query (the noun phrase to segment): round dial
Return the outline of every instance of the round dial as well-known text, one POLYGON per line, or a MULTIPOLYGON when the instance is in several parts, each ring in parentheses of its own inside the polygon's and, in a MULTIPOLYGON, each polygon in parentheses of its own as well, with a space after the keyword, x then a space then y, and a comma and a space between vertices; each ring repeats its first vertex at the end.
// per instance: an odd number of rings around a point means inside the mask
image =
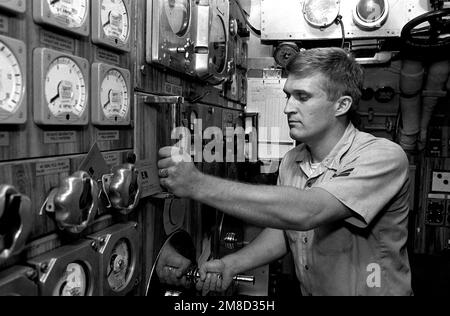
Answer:
POLYGON ((101 3, 101 21, 104 32, 107 37, 114 38, 122 42, 126 42, 128 38, 129 34, 130 24, 130 18, 127 9, 123 0, 103 0, 101 3))
POLYGON ((64 274, 57 284, 57 285, 54 291, 54 296, 86 296, 88 288, 87 287, 87 274, 84 267, 77 263, 72 263, 68 265, 64 274))
POLYGON ((218 73, 222 73, 226 66, 226 52, 227 42, 226 27, 224 22, 222 18, 218 15, 214 15, 212 23, 211 36, 212 53, 211 57, 211 61, 214 66, 214 70, 218 73))
POLYGON ((131 255, 131 248, 126 240, 123 239, 118 241, 113 250, 110 259, 109 264, 107 268, 107 277, 109 285, 113 291, 118 292, 124 289, 128 284, 128 278, 130 273, 131 255))
POLYGON ((87 107, 87 91, 84 77, 82 72, 78 65, 71 58, 65 57, 60 57, 53 61, 50 65, 45 78, 45 95, 48 107, 52 115, 64 119, 69 120, 71 115, 81 118, 87 107))
POLYGON ((123 77, 122 73, 113 69, 108 71, 101 85, 101 104, 103 112, 105 116, 108 120, 117 120, 126 118, 130 108, 130 103, 128 87, 124 77, 123 77))
POLYGON ((24 86, 22 70, 16 57, 8 47, 0 40, 0 65, 2 65, 0 68, 0 119, 5 118, 15 113, 20 105, 20 102, 24 95, 24 86))
POLYGON ((180 37, 186 34, 189 25, 190 19, 190 0, 165 0, 164 3, 165 12, 170 26, 173 32, 180 37))
POLYGON ((375 29, 381 27, 386 21, 388 17, 389 13, 389 3, 385 0, 359 0, 359 1, 354 10, 354 18, 355 22, 360 28, 367 29, 375 29))
POLYGON ((88 11, 88 0, 47 0, 51 13, 59 19, 62 23, 67 25, 67 27, 72 28, 77 28, 81 27, 84 23, 86 19, 88 11))
POLYGON ((315 27, 322 28, 328 27, 333 24, 338 16, 340 9, 340 0, 306 0, 304 4, 303 14, 305 18, 308 23, 315 27))
POLYGON ((289 63, 300 51, 299 47, 294 43, 286 42, 288 43, 281 43, 276 49, 274 53, 274 57, 276 62, 285 69, 289 63))

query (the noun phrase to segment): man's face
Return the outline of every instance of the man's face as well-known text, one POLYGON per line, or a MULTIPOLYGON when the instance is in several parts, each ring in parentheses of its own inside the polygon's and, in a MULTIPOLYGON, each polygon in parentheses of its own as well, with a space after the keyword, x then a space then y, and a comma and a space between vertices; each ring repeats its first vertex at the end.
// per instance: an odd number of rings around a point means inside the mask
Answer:
POLYGON ((288 101, 284 111, 287 116, 290 129, 290 135, 294 140, 306 143, 319 140, 322 137, 326 136, 328 131, 333 127, 336 121, 335 102, 329 101, 327 93, 323 89, 324 77, 319 74, 303 78, 293 75, 289 75, 284 90, 287 96, 288 101))

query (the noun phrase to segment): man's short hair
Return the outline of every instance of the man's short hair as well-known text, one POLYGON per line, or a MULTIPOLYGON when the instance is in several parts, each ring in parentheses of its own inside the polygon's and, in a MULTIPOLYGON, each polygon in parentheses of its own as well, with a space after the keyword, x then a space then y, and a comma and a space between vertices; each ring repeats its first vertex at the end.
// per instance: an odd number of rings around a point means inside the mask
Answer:
POLYGON ((348 96, 352 97, 354 106, 358 105, 362 95, 362 91, 364 83, 364 70, 356 61, 352 55, 346 51, 340 48, 333 48, 319 48, 301 51, 294 59, 290 61, 287 67, 289 74, 303 78, 315 75, 319 73, 323 75, 327 80, 324 84, 323 90, 328 94, 329 101, 336 101, 343 96, 348 96))

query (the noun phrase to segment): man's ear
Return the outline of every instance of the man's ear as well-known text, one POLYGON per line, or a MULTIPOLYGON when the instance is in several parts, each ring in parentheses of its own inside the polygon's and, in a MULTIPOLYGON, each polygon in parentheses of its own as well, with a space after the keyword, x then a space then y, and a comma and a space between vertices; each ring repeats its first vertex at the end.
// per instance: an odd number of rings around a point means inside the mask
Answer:
POLYGON ((352 97, 348 96, 342 96, 336 103, 336 117, 339 117, 348 114, 351 109, 353 104, 353 100, 352 97))

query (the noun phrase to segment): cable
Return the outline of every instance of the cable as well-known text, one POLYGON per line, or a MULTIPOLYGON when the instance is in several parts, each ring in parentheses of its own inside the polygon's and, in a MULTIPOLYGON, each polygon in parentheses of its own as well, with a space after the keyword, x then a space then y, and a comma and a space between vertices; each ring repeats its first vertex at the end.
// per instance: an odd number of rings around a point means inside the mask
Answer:
POLYGON ((344 49, 345 47, 346 34, 345 33, 345 27, 343 21, 343 17, 340 15, 339 14, 335 21, 335 23, 341 26, 342 36, 342 41, 341 48, 344 49))
POLYGON ((249 15, 250 16, 243 8, 239 1, 240 0, 234 0, 238 7, 243 17, 246 24, 256 35, 261 36, 261 30, 256 29, 250 22, 248 19, 249 15))

